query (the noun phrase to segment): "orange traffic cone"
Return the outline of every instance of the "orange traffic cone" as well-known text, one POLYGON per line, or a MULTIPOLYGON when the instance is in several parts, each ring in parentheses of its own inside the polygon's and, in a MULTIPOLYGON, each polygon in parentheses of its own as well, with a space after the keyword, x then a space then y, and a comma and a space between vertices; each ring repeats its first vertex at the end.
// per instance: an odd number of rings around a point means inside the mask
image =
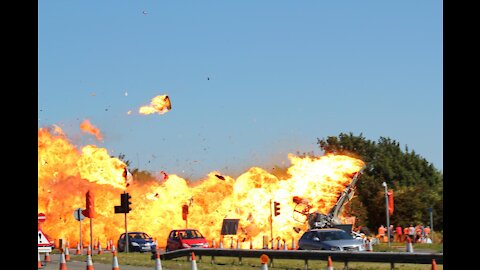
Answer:
POLYGON ((265 254, 263 254, 260 256, 261 268, 259 269, 264 270, 268 270, 268 268, 267 264, 269 260, 269 257, 265 254))
POLYGON ((45 253, 44 262, 49 263, 47 262, 51 262, 51 258, 50 257, 49 252, 47 252, 45 253))
POLYGON ((109 242, 107 239, 106 246, 105 250, 108 251, 110 250, 109 242))
POLYGON ((286 241, 287 240, 283 239, 283 246, 284 246, 283 250, 288 250, 287 243, 286 245, 286 241))
POLYGON ((101 246, 100 242, 99 244, 98 242, 98 253, 99 255, 103 253, 101 246))
POLYGON ((216 245, 214 238, 212 241, 212 248, 216 248, 216 246, 215 243, 216 245))
POLYGON ((223 241, 220 240, 219 247, 219 248, 223 248, 223 241))
POLYGON ((69 249, 67 246, 65 249, 65 259, 66 261, 70 261, 69 249))
POLYGON ((96 250, 98 249, 98 241, 96 240, 95 239, 93 249, 96 250))
POLYGON ((78 255, 81 255, 81 251, 80 242, 77 246, 76 253, 74 254, 78 255))
POLYGON ((334 270, 332 263, 332 260, 330 256, 328 256, 327 266, 327 270, 334 270))
POLYGON ((160 254, 157 250, 156 255, 155 266, 155 270, 162 270, 162 267, 160 258, 160 254))
POLYGON ((191 260, 191 268, 189 269, 193 270, 197 270, 196 259, 195 260, 195 255, 192 251, 191 260))
POLYGON ((112 270, 119 270, 119 266, 117 256, 116 251, 113 252, 112 266, 112 270))
POLYGON ((94 270, 93 262, 92 261, 91 254, 90 245, 89 248, 87 251, 87 257, 86 266, 86 270, 94 270))
POLYGON ((295 247, 295 241, 293 237, 292 238, 292 245, 291 249, 293 250, 297 249, 295 247))
POLYGON ((435 259, 432 259, 432 268, 430 269, 434 270, 437 270, 437 267, 435 259))
POLYGON ((60 256, 60 261, 59 270, 67 270, 66 260, 64 252, 62 251, 61 255, 60 256))
POLYGON ((40 255, 38 251, 38 269, 41 269, 43 266, 41 262, 40 255))
POLYGON ((111 247, 112 252, 116 252, 115 244, 114 246, 112 243, 112 249, 111 247))

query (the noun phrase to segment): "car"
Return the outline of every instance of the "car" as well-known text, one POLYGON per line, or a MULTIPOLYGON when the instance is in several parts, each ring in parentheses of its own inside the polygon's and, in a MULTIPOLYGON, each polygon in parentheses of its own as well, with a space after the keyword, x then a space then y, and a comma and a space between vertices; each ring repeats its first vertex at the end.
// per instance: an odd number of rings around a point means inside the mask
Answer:
MULTIPOLYGON (((146 233, 144 232, 128 232, 128 252, 149 252, 156 249, 155 243, 151 237, 146 233)), ((118 251, 123 253, 126 249, 126 240, 125 233, 122 233, 119 238, 117 242, 118 251)))
POLYGON ((301 237, 298 242, 298 250, 318 250, 341 251, 365 251, 365 247, 362 240, 356 239, 351 235, 345 231, 340 229, 334 228, 329 228, 325 229, 313 229, 305 232, 301 237))
POLYGON ((166 248, 166 252, 180 249, 189 248, 208 248, 209 244, 205 238, 198 230, 194 229, 176 229, 170 231, 167 241, 166 248))

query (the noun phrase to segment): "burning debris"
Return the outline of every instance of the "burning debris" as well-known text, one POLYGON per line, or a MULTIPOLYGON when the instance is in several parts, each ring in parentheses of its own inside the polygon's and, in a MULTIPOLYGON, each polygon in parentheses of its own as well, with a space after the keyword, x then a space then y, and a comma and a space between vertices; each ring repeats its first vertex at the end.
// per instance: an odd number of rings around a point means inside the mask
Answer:
POLYGON ((142 114, 146 115, 155 113, 162 114, 163 114, 171 110, 171 103, 169 97, 166 95, 161 95, 154 97, 151 101, 150 105, 140 107, 139 112, 141 114, 142 114))
POLYGON ((81 130, 85 132, 89 133, 96 136, 95 137, 100 141, 103 141, 103 137, 99 129, 93 125, 91 124, 89 120, 85 119, 80 125, 81 130))

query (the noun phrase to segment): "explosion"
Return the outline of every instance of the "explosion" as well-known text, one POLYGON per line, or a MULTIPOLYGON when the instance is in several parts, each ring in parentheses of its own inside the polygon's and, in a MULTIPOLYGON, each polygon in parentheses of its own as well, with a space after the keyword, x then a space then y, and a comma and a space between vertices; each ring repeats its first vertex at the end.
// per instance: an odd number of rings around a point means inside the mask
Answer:
MULTIPOLYGON (((124 232, 124 214, 114 214, 114 205, 120 205, 120 194, 126 191, 131 195, 132 209, 128 215, 128 231, 143 231, 157 239, 160 247, 164 247, 170 230, 184 228, 187 222, 182 219, 182 205, 189 204, 188 227, 197 229, 211 242, 214 238, 217 243, 221 237, 221 227, 224 218, 240 219, 238 233, 234 238, 239 240, 242 248, 248 248, 251 240, 255 248, 261 248, 263 235, 270 235, 270 226, 271 200, 281 203, 281 214, 273 218, 273 237, 288 240, 294 238, 296 242, 302 234, 295 231, 294 227, 306 230, 306 224, 302 224, 293 218, 295 203, 291 200, 295 196, 307 199, 313 206, 315 211, 326 213, 333 207, 344 188, 350 183, 352 174, 357 172, 365 165, 361 160, 341 155, 328 155, 320 157, 301 157, 288 155, 291 165, 288 169, 288 177, 280 178, 259 167, 252 167, 235 179, 216 171, 211 172, 203 179, 193 182, 188 181, 177 175, 172 173, 162 179, 153 179, 149 181, 131 181, 127 186, 124 175, 126 164, 120 160, 109 155, 106 149, 90 145, 79 148, 71 143, 60 128, 56 126, 53 128, 38 128, 38 212, 46 214, 46 220, 42 225, 42 230, 55 239, 68 239, 71 245, 79 242, 79 224, 72 213, 78 208, 85 208, 85 193, 90 190, 94 195, 96 217, 92 220, 94 240, 99 240, 102 245, 111 239, 116 243, 120 234, 124 232)), ((89 243, 89 220, 87 217, 82 224, 82 243, 89 243)))

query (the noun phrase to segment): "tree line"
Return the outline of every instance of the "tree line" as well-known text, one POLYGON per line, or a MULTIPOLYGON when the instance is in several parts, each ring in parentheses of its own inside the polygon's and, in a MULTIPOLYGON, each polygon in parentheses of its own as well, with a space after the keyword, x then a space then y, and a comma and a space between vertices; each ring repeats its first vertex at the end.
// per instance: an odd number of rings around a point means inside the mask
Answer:
POLYGON ((437 169, 425 159, 406 146, 402 151, 399 142, 382 136, 377 141, 367 140, 361 133, 357 136, 352 134, 341 133, 337 136, 332 136, 322 139, 317 138, 317 145, 326 153, 342 154, 360 159, 367 164, 357 184, 354 198, 346 205, 344 210, 347 214, 356 216, 356 225, 362 225, 374 230, 381 225, 386 226, 385 190, 381 183, 386 182, 389 190, 393 189, 394 199, 394 211, 390 218, 390 224, 404 226, 420 224, 430 225, 430 216, 429 209, 432 208, 434 231, 443 231, 443 173, 437 169))

